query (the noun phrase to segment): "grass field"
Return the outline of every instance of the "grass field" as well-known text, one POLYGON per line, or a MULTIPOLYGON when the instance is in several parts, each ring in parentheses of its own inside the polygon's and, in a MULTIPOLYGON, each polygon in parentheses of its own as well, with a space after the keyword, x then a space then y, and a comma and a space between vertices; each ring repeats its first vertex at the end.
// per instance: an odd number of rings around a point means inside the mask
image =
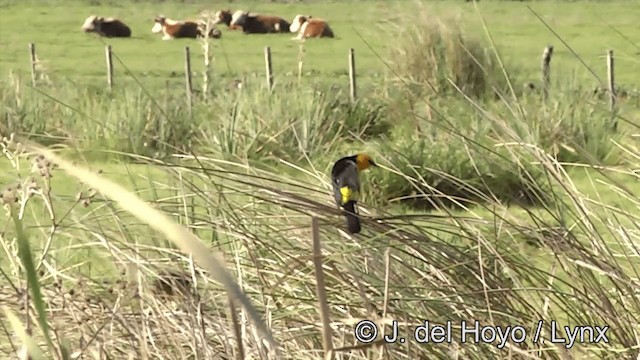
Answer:
POLYGON ((640 4, 627 1, 496 1, 385 1, 213 2, 0 0, 0 136, 4 155, 0 163, 0 190, 6 216, 0 217, 0 267, 2 279, 0 349, 3 358, 13 357, 24 347, 32 358, 113 358, 222 359, 321 359, 330 346, 336 359, 637 359, 640 354, 640 92, 640 30, 636 22, 640 4), (212 40, 212 66, 204 66, 204 40, 163 41, 150 31, 153 16, 161 13, 173 18, 196 17, 200 11, 225 8, 277 14, 290 20, 299 13, 328 19, 338 38, 294 42, 293 34, 247 35, 222 28, 222 40, 212 40), (329 173, 334 160, 366 150, 380 166, 363 173, 359 211, 363 218, 363 232, 349 236, 331 197, 329 173), (523 326, 527 335, 520 341, 463 342, 459 333, 461 320, 489 326, 523 326), (133 29, 132 39, 100 39, 79 32, 84 19, 91 14, 122 17, 133 29), (397 320, 406 342, 384 345, 380 336, 366 343, 353 337, 358 320, 371 319, 387 334, 397 320), (452 342, 420 344, 411 338, 415 327, 426 320, 438 325, 453 322, 452 342), (552 340, 567 337, 565 326, 609 326, 608 341, 577 341, 571 346, 552 340), (593 89, 606 86, 606 49, 613 49, 619 98, 612 112, 607 95, 593 89), (196 91, 191 110, 185 97, 183 47, 190 46, 196 91), (553 44, 549 98, 539 92, 542 49, 553 44), (358 100, 348 100, 347 49, 356 49, 358 100), (272 48, 276 86, 271 94, 265 87, 263 47, 272 48), (104 45, 110 43, 116 56, 114 89, 106 88, 104 45), (27 43, 35 43, 39 61, 37 87, 31 87, 27 43), (227 88, 229 80, 245 79, 241 90, 227 88), (319 238, 323 257, 313 252, 319 238), (303 63, 302 79, 297 79, 299 61, 303 63), (544 320, 539 340, 535 326, 544 320), (561 326, 552 336, 552 321, 561 326), (316 237, 312 217, 319 219, 316 237), (211 75, 205 90, 204 73, 211 75))
MULTIPOLYGON (((138 2, 134 5, 114 5, 109 2, 49 1, 3 1, 2 22, 7 30, 28 23, 30 30, 17 32, 3 31, 1 45, 4 50, 0 67, 5 74, 11 70, 25 77, 29 74, 27 43, 36 43, 38 55, 49 75, 76 82, 86 78, 102 83, 106 73, 103 41, 88 36, 79 30, 85 18, 91 14, 120 17, 131 26, 133 39, 103 40, 113 46, 115 53, 131 72, 147 85, 158 78, 161 85, 172 74, 178 74, 180 82, 184 71, 184 46, 189 45, 197 54, 201 53, 197 41, 160 41, 159 36, 151 33, 152 19, 158 12, 177 19, 196 17, 201 10, 234 9, 246 8, 253 11, 277 14, 291 21, 297 13, 307 13, 329 20, 340 41, 308 42, 306 46, 305 69, 314 77, 330 76, 347 78, 347 52, 350 47, 356 49, 358 71, 364 79, 384 73, 387 67, 374 53, 387 57, 390 49, 407 8, 416 5, 409 1, 322 1, 281 3, 261 2, 230 3, 185 1, 175 2, 138 2), (48 30, 52 25, 64 35, 48 30)), ((584 81, 592 85, 595 81, 591 73, 545 26, 526 6, 530 5, 542 18, 586 63, 604 81, 606 77, 606 64, 604 58, 607 49, 614 49, 617 60, 617 79, 620 84, 629 85, 640 83, 640 71, 637 59, 640 47, 632 34, 637 31, 636 14, 640 6, 633 2, 615 7, 616 2, 586 2, 584 7, 573 2, 539 1, 522 4, 498 1, 489 1, 479 5, 493 37, 505 60, 517 67, 528 81, 539 79, 540 57, 545 46, 554 44, 553 78, 559 82, 584 81)), ((215 76, 258 74, 262 80, 264 72, 263 48, 269 45, 272 49, 276 78, 297 73, 299 45, 288 35, 246 36, 241 33, 224 31, 222 40, 214 45, 215 76)), ((462 27, 478 34, 483 41, 481 21, 472 3, 452 5, 449 1, 429 3, 429 11, 447 20, 458 19, 462 27)), ((127 78, 123 65, 115 64, 115 79, 127 78)), ((202 72, 202 61, 193 60, 194 71, 202 72)))

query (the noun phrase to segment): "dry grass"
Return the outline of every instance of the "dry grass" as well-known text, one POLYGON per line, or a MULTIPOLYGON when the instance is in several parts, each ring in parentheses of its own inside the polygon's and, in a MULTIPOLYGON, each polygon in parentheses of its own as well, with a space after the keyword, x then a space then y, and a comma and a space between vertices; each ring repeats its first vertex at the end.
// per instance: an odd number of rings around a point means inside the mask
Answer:
MULTIPOLYGON (((312 172, 306 181, 292 181, 288 177, 225 161, 204 158, 180 160, 181 166, 145 159, 166 171, 173 184, 155 175, 155 191, 163 191, 153 206, 204 239, 210 236, 213 247, 222 248, 233 265, 237 283, 252 300, 279 344, 283 358, 308 359, 319 357, 323 341, 317 293, 325 293, 335 358, 375 358, 383 351, 392 358, 457 357, 480 359, 505 354, 514 359, 536 358, 559 359, 568 355, 559 347, 531 343, 533 328, 540 318, 547 324, 542 336, 548 339, 551 320, 564 324, 610 325, 609 342, 571 348, 572 357, 583 358, 588 352, 602 358, 633 358, 637 352, 635 334, 639 329, 637 257, 632 255, 639 238, 632 225, 638 217, 619 207, 594 202, 579 191, 553 161, 541 154, 539 160, 554 184, 555 197, 569 194, 569 201, 559 202, 554 208, 517 215, 500 206, 487 213, 399 216, 386 214, 380 209, 362 209, 376 212, 376 221, 366 220, 367 232, 356 239, 335 228, 341 222, 337 212, 329 203, 312 172), (359 346, 353 337, 353 326, 361 319, 371 319, 382 325, 398 321, 404 334, 425 319, 438 323, 480 320, 484 325, 524 325, 529 335, 525 344, 508 343, 501 351, 496 345, 462 344, 454 333, 454 344, 429 347, 411 342, 380 347, 380 342, 359 346), (317 279, 318 258, 313 256, 309 216, 317 216, 322 244, 324 281, 317 279), (623 232, 625 236, 611 238, 605 234, 623 232)), ((115 208, 111 200, 95 198, 88 206, 94 220, 61 221, 56 236, 68 235, 78 225, 68 249, 91 249, 91 259, 101 258, 112 269, 128 269, 105 283, 86 273, 92 262, 67 262, 61 254, 48 254, 39 275, 49 324, 56 344, 68 343, 69 353, 100 354, 101 358, 131 356, 135 358, 234 358, 240 350, 249 358, 272 358, 262 351, 246 312, 241 310, 236 320, 229 313, 228 300, 211 267, 201 260, 208 252, 196 254, 195 261, 166 243, 144 240, 144 227, 115 208), (170 277, 188 291, 167 291, 170 277), (239 333, 243 342, 242 351, 233 341, 239 333), (125 275, 127 280, 113 280, 125 275)), ((25 321, 20 295, 28 291, 15 264, 10 287, 4 287, 3 305, 11 307, 25 321)), ((122 207, 156 227, 158 216, 138 203, 136 207, 122 207)), ((74 173, 78 170, 55 158, 61 168, 74 173)), ((95 187, 117 200, 107 187, 95 187)), ((4 237, 5 247, 13 243, 4 237)), ((132 196, 124 190, 120 196, 132 196)), ((65 251, 60 242, 57 251, 65 251)))
MULTIPOLYGON (((183 227, 174 222, 161 212, 153 208, 120 186, 69 162, 59 157, 53 152, 28 141, 14 142, 12 133, 11 138, 3 138, 3 148, 10 159, 18 159, 24 149, 31 155, 36 155, 36 164, 42 178, 49 179, 55 164, 84 183, 100 190, 101 193, 111 198, 120 206, 174 242, 176 246, 189 255, 203 267, 212 279, 222 284, 230 294, 231 306, 236 302, 240 304, 259 333, 256 339, 259 345, 264 339, 273 350, 277 350, 275 341, 247 298, 226 270, 219 254, 212 254, 197 237, 183 227)), ((24 210, 30 197, 39 191, 36 186, 22 186, 15 189, 11 188, 6 191, 11 193, 2 199, 15 223, 20 257, 23 261, 25 274, 29 280, 25 289, 14 288, 19 297, 31 294, 42 333, 49 339, 48 325, 42 304, 46 302, 50 311, 47 315, 59 319, 55 297, 42 297, 29 248, 29 240, 20 228, 24 218, 24 210)), ((113 305, 132 300, 143 301, 144 297, 138 274, 144 264, 138 261, 131 266, 129 276, 138 281, 133 283, 134 292, 111 304, 107 303, 106 308, 113 309, 113 305)), ((49 340, 48 349, 62 356, 68 349, 62 341, 56 346, 49 340)), ((162 330, 162 324, 147 323, 143 321, 141 325, 145 334, 148 328, 151 334, 162 330)), ((71 315, 75 323, 87 318, 79 318, 74 310, 83 312, 87 307, 72 307, 71 315)), ((158 286, 156 281, 156 291, 166 292, 167 285, 175 282, 165 282, 165 286, 158 286)), ((153 353, 143 341, 143 353, 145 357, 153 353)), ((54 328, 54 333, 69 342, 68 333, 58 334, 54 328)), ((85 339, 73 337, 74 344, 82 344, 85 339)), ((53 208, 49 196, 43 196, 49 208, 53 208)), ((45 180, 45 187, 50 193, 50 183, 45 180)), ((163 352, 167 350, 166 344, 156 351, 163 352)), ((22 307, 27 308, 32 305, 28 300, 22 307)), ((122 259, 125 265, 131 264, 131 260, 122 259)), ((115 351, 121 349, 117 343, 113 345, 115 351)), ((56 220, 51 209, 52 221, 55 225, 56 220)), ((54 286, 61 289, 61 283, 57 282, 54 286)), ((90 297, 83 300, 90 303, 90 297)), ((103 309, 106 304, 98 304, 103 309)), ((101 316, 99 312, 91 315, 101 316)), ((140 309, 145 308, 139 302, 140 309)), ((54 224, 51 237, 55 231, 54 224)), ((62 292, 63 304, 65 298, 62 292)), ((204 321, 201 314, 200 321, 204 321)), ((43 258, 47 255, 45 251, 43 258)))
POLYGON ((419 25, 412 27, 402 27, 398 33, 399 43, 393 48, 391 65, 395 78, 408 87, 410 92, 421 91, 423 96, 434 97, 454 92, 451 82, 465 94, 473 98, 480 98, 507 90, 507 84, 503 75, 497 58, 481 44, 478 37, 469 36, 462 31, 459 17, 440 18, 431 14, 424 6, 419 6, 408 21, 419 25))

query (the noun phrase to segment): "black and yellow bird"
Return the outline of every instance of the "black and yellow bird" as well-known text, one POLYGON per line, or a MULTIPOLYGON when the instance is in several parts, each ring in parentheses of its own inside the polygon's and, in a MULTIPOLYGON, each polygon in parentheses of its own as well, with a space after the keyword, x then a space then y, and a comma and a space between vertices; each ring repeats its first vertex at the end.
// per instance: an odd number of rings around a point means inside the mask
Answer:
POLYGON ((371 166, 377 166, 368 154, 360 153, 355 155, 344 157, 337 161, 333 166, 331 175, 334 194, 335 199, 338 206, 342 207, 345 211, 347 230, 353 234, 359 233, 361 229, 360 220, 357 214, 356 210, 360 186, 359 172, 367 169, 371 166))

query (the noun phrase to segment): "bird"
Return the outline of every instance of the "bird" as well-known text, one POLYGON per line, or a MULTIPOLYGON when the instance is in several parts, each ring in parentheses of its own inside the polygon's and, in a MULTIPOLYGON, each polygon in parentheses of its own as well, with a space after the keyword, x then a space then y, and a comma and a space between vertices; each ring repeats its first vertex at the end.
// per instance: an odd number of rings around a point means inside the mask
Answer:
POLYGON ((347 230, 352 234, 358 234, 361 230, 360 220, 357 215, 356 210, 360 186, 359 173, 367 169, 372 166, 377 167, 379 166, 372 160, 370 156, 364 153, 360 153, 353 155, 344 157, 335 162, 331 172, 332 185, 335 199, 337 205, 345 210, 347 230))

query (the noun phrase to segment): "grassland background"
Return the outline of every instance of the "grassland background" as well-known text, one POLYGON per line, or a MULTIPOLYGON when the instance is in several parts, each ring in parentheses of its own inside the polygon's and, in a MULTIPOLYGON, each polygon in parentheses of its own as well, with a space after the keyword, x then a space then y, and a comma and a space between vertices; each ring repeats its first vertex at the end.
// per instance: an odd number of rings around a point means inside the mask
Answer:
MULTIPOLYGON (((548 358, 637 358, 639 349, 638 208, 640 155, 638 148, 640 37, 637 19, 640 3, 629 1, 481 1, 478 6, 464 1, 220 2, 1 1, 0 8, 1 135, 11 132, 59 150, 61 154, 125 186, 191 230, 209 246, 223 252, 238 279, 282 345, 287 359, 319 358, 322 346, 309 231, 310 213, 320 217, 330 311, 336 348, 355 344, 352 334, 353 319, 386 317, 411 322, 479 319, 487 323, 534 325, 538 318, 569 324, 611 325, 612 343, 577 346, 567 352, 549 343, 540 353, 532 342, 498 351, 494 345, 395 345, 338 352, 340 358, 548 358), (196 17, 201 10, 225 9, 274 13, 291 20, 298 12, 328 19, 338 37, 305 42, 304 83, 295 84, 300 47, 291 34, 247 35, 223 29, 222 41, 214 41, 211 92, 197 95, 192 116, 187 112, 183 83, 183 48, 191 46, 196 89, 202 85, 202 43, 195 40, 164 41, 150 31, 153 16, 161 13, 173 18, 196 17), (429 93, 427 82, 396 66, 413 63, 393 50, 437 52, 448 43, 427 41, 436 21, 478 39, 488 54, 492 52, 479 14, 483 17, 519 96, 516 102, 502 86, 500 100, 485 88, 486 96, 466 98, 440 83, 442 92, 429 93), (359 150, 368 150, 383 167, 363 175, 362 212, 375 217, 356 238, 340 232, 343 220, 332 207, 327 176, 333 160, 359 150), (121 17, 133 28, 133 38, 101 40, 79 32, 83 20, 91 14, 121 17), (629 93, 612 116, 606 98, 592 95, 595 87, 606 78, 605 50, 616 52, 616 82, 629 93), (539 83, 542 48, 553 44, 551 99, 520 91, 526 82, 539 83), (355 47, 360 101, 352 105, 347 99, 347 50, 355 47), (27 43, 36 43, 42 77, 36 90, 30 88, 27 43), (277 85, 274 94, 265 92, 263 47, 271 46, 277 85), (104 44, 111 44, 117 57, 114 90, 106 90, 104 44), (225 89, 228 80, 247 77, 242 93, 225 89), (579 56, 572 54, 526 6, 530 6, 579 56), (545 200, 524 201, 525 196, 546 196, 545 200), (463 203, 452 209, 442 204, 463 203)), ((169 241, 101 195, 83 199, 89 188, 61 170, 31 171, 33 158, 0 162, 0 188, 4 194, 31 175, 44 192, 30 199, 20 217, 38 264, 46 251, 40 278, 47 297, 51 325, 71 341, 71 350, 109 354, 176 358, 237 356, 233 318, 227 315, 228 299, 208 274, 200 274, 199 298, 169 302, 151 292, 164 270, 188 268, 189 261, 169 241), (138 296, 124 291, 133 268, 142 273, 138 296)), ((0 219, 3 251, 0 262, 6 282, 1 303, 26 318, 15 288, 25 287, 11 216, 0 219)), ((415 64, 430 75, 456 77, 456 57, 444 64, 423 59, 415 64)), ((265 358, 241 311, 241 337, 249 358, 265 358)), ((9 329, 0 338, 6 355, 19 343, 9 329)), ((504 86, 502 70, 485 77, 495 85, 504 86)), ((13 154, 16 144, 5 144, 13 154)))
MULTIPOLYGON (((173 75, 181 81, 184 73, 184 45, 190 45, 197 55, 199 46, 196 41, 160 41, 158 36, 150 32, 153 17, 160 13, 173 18, 196 18, 201 10, 240 9, 277 14, 291 21, 297 13, 306 13, 329 20, 340 40, 308 42, 306 46, 305 69, 317 77, 329 76, 347 84, 347 52, 349 48, 356 48, 359 75, 364 79, 384 74, 385 65, 369 48, 362 38, 378 53, 386 55, 394 43, 398 27, 402 26, 406 8, 417 4, 410 1, 329 1, 280 3, 250 2, 136 2, 134 7, 128 3, 68 1, 6 1, 2 2, 2 55, 0 67, 4 72, 13 71, 26 77, 29 72, 27 43, 32 42, 36 44, 39 57, 52 74, 73 81, 93 81, 105 83, 105 72, 104 43, 79 31, 84 19, 92 13, 118 17, 130 24, 134 38, 106 40, 131 72, 145 84, 158 80, 162 84, 173 75), (26 23, 30 24, 28 31, 9 31, 26 23), (48 31, 52 26, 58 31, 48 31)), ((525 6, 530 5, 555 32, 604 80, 606 76, 605 54, 607 49, 614 49, 617 60, 617 79, 620 84, 635 84, 640 82, 636 59, 639 48, 617 34, 607 25, 611 25, 622 34, 632 34, 637 31, 636 15, 640 6, 634 2, 615 2, 607 1, 573 2, 543 1, 516 3, 501 1, 488 1, 480 5, 495 42, 506 62, 518 66, 531 81, 539 79, 540 57, 545 45, 554 44, 553 77, 559 81, 594 81, 593 76, 569 50, 565 48, 525 6)), ((247 36, 241 33, 224 31, 222 41, 214 42, 216 76, 233 76, 257 73, 262 78, 264 74, 263 48, 269 45, 272 49, 276 79, 285 74, 297 74, 298 44, 292 40, 290 35, 247 36)), ((477 33, 483 28, 472 3, 461 4, 449 1, 428 2, 430 11, 437 16, 451 16, 463 20, 459 23, 467 31, 477 33)), ((126 77, 124 68, 116 63, 116 81, 126 77)), ((204 67, 195 55, 193 70, 199 73, 204 67)))

